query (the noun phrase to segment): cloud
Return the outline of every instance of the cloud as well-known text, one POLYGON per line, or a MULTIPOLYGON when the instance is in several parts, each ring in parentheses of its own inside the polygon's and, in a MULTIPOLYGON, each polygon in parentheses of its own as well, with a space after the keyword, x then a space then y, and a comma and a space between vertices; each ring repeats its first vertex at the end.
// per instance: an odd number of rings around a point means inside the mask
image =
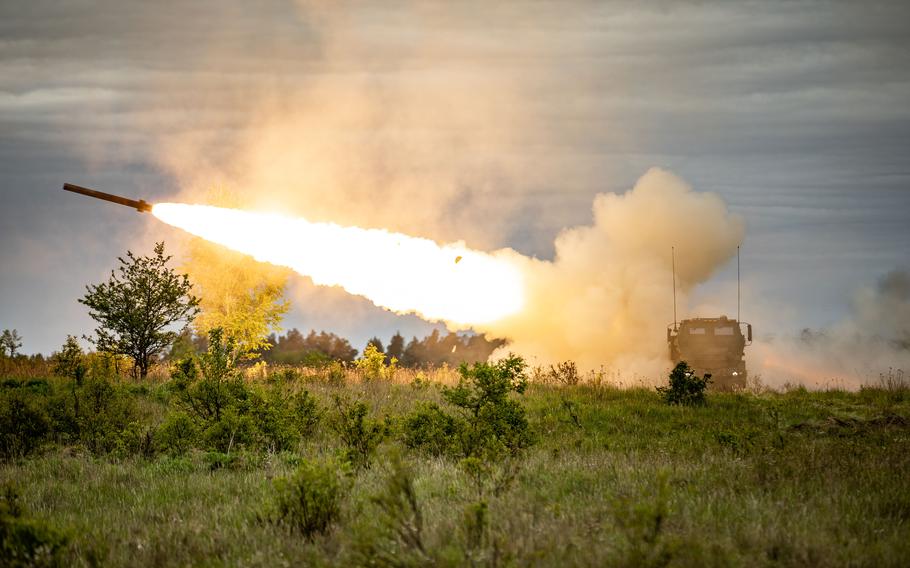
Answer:
MULTIPOLYGON (((595 193, 622 191, 652 165, 665 165, 701 189, 717 192, 750 222, 746 251, 754 261, 752 286, 769 291, 769 300, 798 305, 801 318, 814 326, 845 311, 847 295, 870 273, 881 273, 901 260, 910 244, 910 229, 899 217, 910 207, 905 162, 910 143, 910 39, 903 28, 910 12, 907 2, 671 2, 647 5, 625 2, 298 3, 268 0, 252 10, 241 2, 136 4, 102 0, 73 4, 37 0, 0 4, 0 185, 5 207, 0 213, 1 262, 22 258, 9 235, 31 233, 41 245, 101 273, 126 246, 148 247, 154 235, 87 206, 55 204, 46 194, 67 180, 153 199, 192 197, 201 186, 228 182, 261 198, 260 206, 372 226, 381 225, 442 240, 466 239, 473 246, 491 249, 506 246, 546 259, 555 257, 554 237, 561 229, 584 223, 595 193), (84 244, 102 224, 108 237, 103 253, 86 254, 84 244), (829 258, 840 251, 850 255, 835 269, 829 258), (66 219, 70 233, 59 236, 60 219, 66 219), (805 259, 794 272, 793 255, 805 259), (779 292, 781 279, 795 283, 779 292), (824 276, 825 290, 812 285, 824 276)), ((71 293, 50 277, 43 298, 0 304, 0 317, 25 330, 26 343, 47 351, 80 324, 70 318, 27 329, 28 312, 44 301, 68 305, 71 293)), ((26 293, 34 283, 13 277, 8 288, 26 293)), ((386 319, 376 313, 363 319, 363 328, 386 319)))

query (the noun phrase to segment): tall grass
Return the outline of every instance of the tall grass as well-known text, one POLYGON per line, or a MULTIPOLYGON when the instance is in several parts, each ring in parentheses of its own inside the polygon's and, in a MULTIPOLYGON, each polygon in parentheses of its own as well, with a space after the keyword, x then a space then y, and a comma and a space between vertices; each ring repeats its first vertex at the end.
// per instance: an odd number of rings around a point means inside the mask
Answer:
MULTIPOLYGON (((709 393, 705 407, 666 406, 653 388, 618 388, 602 377, 583 375, 576 381, 533 381, 520 399, 538 442, 516 458, 498 462, 470 462, 406 449, 400 441, 401 418, 428 403, 446 405, 440 386, 458 383, 455 369, 399 370, 386 380, 367 380, 346 368, 340 381, 330 369, 271 367, 244 380, 252 386, 278 384, 289 393, 308 391, 328 413, 336 395, 365 404, 369 420, 388 424, 389 432, 375 452, 370 469, 338 470, 345 484, 329 522, 301 535, 269 517, 283 501, 277 479, 297 479, 301 464, 342 460, 348 447, 326 419, 288 450, 278 452, 253 446, 232 451, 231 460, 195 446, 183 454, 92 453, 82 444, 49 442, 35 455, 0 463, 0 484, 14 485, 28 517, 69 537, 62 561, 70 565, 148 566, 221 565, 388 565, 693 566, 716 565, 769 566, 902 566, 910 556, 910 397, 894 395, 907 387, 885 382, 856 392, 758 389, 739 393, 709 393)), ((126 382, 122 388, 135 402, 139 423, 153 430, 167 418, 171 403, 168 380, 161 376, 143 385, 126 382)), ((29 380, 4 382, 3 390, 30 388, 29 380)), ((63 379, 45 377, 50 389, 67 386, 63 379)))

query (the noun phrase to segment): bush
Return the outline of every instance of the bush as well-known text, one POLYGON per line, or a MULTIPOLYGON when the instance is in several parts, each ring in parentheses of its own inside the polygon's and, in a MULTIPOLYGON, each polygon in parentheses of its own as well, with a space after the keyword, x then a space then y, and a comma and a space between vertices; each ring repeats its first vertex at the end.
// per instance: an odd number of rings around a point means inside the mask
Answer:
POLYGON ((341 362, 333 361, 324 368, 324 375, 326 383, 332 386, 339 387, 344 386, 346 379, 345 367, 341 362))
POLYGON ((394 376, 397 366, 397 359, 393 357, 387 366, 385 362, 387 356, 374 345, 371 342, 365 349, 363 356, 355 361, 355 366, 362 375, 365 380, 370 381, 384 379, 390 379, 394 376))
POLYGON ((182 411, 176 411, 168 414, 158 429, 156 437, 159 448, 173 455, 181 455, 185 453, 192 447, 196 440, 198 435, 198 430, 196 425, 187 413, 182 411))
POLYGON ((237 409, 232 407, 223 411, 218 419, 208 421, 200 436, 205 448, 212 449, 229 454, 235 448, 249 445, 256 441, 258 430, 254 421, 251 416, 239 413, 237 409))
POLYGON ((688 405, 704 405, 706 401, 706 391, 711 375, 707 374, 699 378, 684 360, 672 370, 669 376, 669 386, 656 388, 667 404, 688 405))
MULTIPOLYGON (((237 446, 258 446, 277 451, 293 449, 301 437, 312 433, 321 416, 317 401, 306 391, 288 394, 298 374, 290 368, 279 374, 272 374, 267 385, 249 386, 231 360, 232 342, 223 340, 220 329, 210 331, 208 351, 199 358, 198 362, 192 357, 179 362, 172 373, 171 389, 180 408, 200 435, 194 437, 206 448, 229 454, 237 446)), ((182 417, 179 423, 168 424, 162 435, 167 438, 165 445, 178 453, 184 451, 187 443, 192 443, 187 420, 182 417)))
POLYGON ((121 435, 136 418, 135 402, 119 388, 105 378, 91 378, 86 380, 82 388, 78 390, 73 408, 75 421, 78 429, 79 440, 84 443, 89 450, 95 453, 106 453, 115 448, 121 435))
POLYGON ((345 457, 346 461, 356 468, 365 468, 369 467, 372 456, 376 448, 385 436, 387 432, 387 425, 381 422, 367 418, 369 407, 361 401, 351 402, 341 396, 335 395, 334 400, 336 411, 331 422, 331 426, 340 437, 346 446, 345 457))
POLYGON ((305 390, 293 395, 290 400, 292 414, 297 430, 301 436, 310 436, 315 430, 322 417, 322 412, 315 397, 305 390))
POLYGON ((172 387, 178 401, 198 420, 208 423, 218 422, 226 410, 249 398, 249 392, 240 373, 234 366, 231 357, 234 349, 232 340, 222 341, 222 330, 216 329, 209 333, 209 350, 199 358, 198 367, 195 358, 190 357, 179 362, 172 375, 172 387))
POLYGON ((462 364, 459 370, 461 376, 457 387, 443 388, 442 395, 447 402, 458 409, 458 415, 451 415, 435 404, 430 404, 410 414, 402 424, 401 439, 406 446, 436 455, 446 454, 455 457, 500 458, 507 455, 516 455, 535 442, 524 409, 517 401, 508 399, 511 392, 523 393, 527 384, 524 361, 519 357, 512 355, 496 363, 475 363, 472 367, 462 364))
POLYGON ((25 456, 39 448, 46 438, 50 430, 50 421, 45 410, 34 398, 16 389, 3 393, 0 399, 0 458, 5 459, 25 456))
POLYGON ((339 517, 344 486, 338 467, 331 463, 303 462, 291 477, 276 480, 277 503, 276 522, 298 532, 311 541, 316 535, 325 533, 339 517))
POLYGON ((65 535, 44 523, 27 517, 16 492, 11 486, 6 486, 0 492, 0 566, 11 567, 64 566, 62 555, 68 540, 65 535))
POLYGON ((462 423, 446 413, 435 403, 430 403, 407 416, 404 421, 402 432, 402 442, 409 448, 422 450, 434 456, 458 453, 457 440, 461 431, 462 423))
POLYGON ((394 566, 430 566, 440 564, 439 560, 433 557, 431 548, 426 542, 423 508, 416 489, 415 482, 416 475, 412 466, 402 460, 397 451, 390 456, 389 474, 379 492, 370 499, 377 509, 370 519, 376 522, 376 534, 371 538, 363 539, 359 545, 359 563, 365 565, 394 566))
POLYGON ((462 457, 498 457, 505 454, 515 455, 535 442, 524 409, 518 402, 507 398, 511 392, 522 394, 528 385, 525 372, 526 365, 520 357, 511 354, 506 358, 495 363, 475 363, 472 367, 462 364, 458 370, 461 376, 457 387, 443 389, 443 398, 461 411, 461 424, 458 437, 462 457))

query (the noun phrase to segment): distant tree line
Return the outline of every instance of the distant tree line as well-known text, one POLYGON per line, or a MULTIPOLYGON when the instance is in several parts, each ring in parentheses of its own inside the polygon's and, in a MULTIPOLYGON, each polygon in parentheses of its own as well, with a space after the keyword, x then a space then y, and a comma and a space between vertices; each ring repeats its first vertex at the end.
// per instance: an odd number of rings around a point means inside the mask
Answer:
POLYGON ((286 334, 279 336, 273 333, 268 336, 267 343, 268 348, 260 354, 262 359, 268 362, 287 364, 299 364, 318 365, 335 360, 345 362, 352 362, 358 354, 357 349, 353 348, 348 340, 330 332, 311 330, 305 337, 297 328, 292 328, 286 334))
POLYGON ((444 335, 434 328, 431 334, 421 339, 414 337, 406 344, 403 336, 397 332, 389 341, 385 348, 380 339, 375 337, 367 343, 373 345, 381 352, 385 353, 388 359, 396 358, 401 366, 416 367, 430 365, 457 365, 463 362, 473 363, 486 361, 495 350, 506 343, 501 339, 487 339, 484 335, 448 333, 444 335))
MULTIPOLYGON (((173 361, 207 352, 209 348, 207 336, 215 329, 220 330, 231 349, 230 362, 262 360, 271 363, 319 366, 333 361, 353 362, 359 353, 347 339, 330 332, 312 330, 306 335, 294 328, 281 335, 265 332, 276 327, 289 305, 282 297, 286 273, 271 274, 264 284, 255 278, 238 282, 225 278, 206 277, 195 284, 218 298, 214 304, 192 294, 195 286, 188 275, 168 266, 172 257, 165 254, 164 243, 158 242, 151 256, 139 256, 128 250, 107 281, 86 286, 86 294, 77 300, 87 307, 97 326, 92 335, 82 336, 119 365, 120 358, 131 360, 130 370, 135 378, 145 378, 154 363, 163 359, 173 361)), ((385 344, 376 336, 364 348, 365 354, 370 346, 371 360, 377 354, 384 354, 386 366, 394 358, 400 366, 412 367, 484 362, 506 341, 473 334, 441 333, 435 330, 421 340, 414 336, 409 342, 398 332, 385 344)), ((214 251, 194 252, 201 273, 236 274, 245 258, 218 258, 214 251)), ((0 332, 0 361, 18 360, 22 341, 14 328, 0 332)), ((75 337, 66 342, 78 347, 75 337)))
MULTIPOLYGON (((385 346, 378 336, 368 340, 367 346, 372 345, 380 352, 386 355, 386 363, 395 358, 401 366, 413 367, 432 365, 470 363, 486 361, 495 349, 506 343, 501 339, 488 340, 484 335, 459 335, 455 333, 441 334, 437 329, 421 340, 414 336, 408 343, 400 333, 393 335, 385 346)), ((333 333, 312 330, 306 336, 294 327, 282 336, 271 334, 268 339, 269 349, 261 354, 263 360, 274 363, 319 365, 333 360, 351 363, 357 356, 359 351, 352 347, 348 340, 333 333)))

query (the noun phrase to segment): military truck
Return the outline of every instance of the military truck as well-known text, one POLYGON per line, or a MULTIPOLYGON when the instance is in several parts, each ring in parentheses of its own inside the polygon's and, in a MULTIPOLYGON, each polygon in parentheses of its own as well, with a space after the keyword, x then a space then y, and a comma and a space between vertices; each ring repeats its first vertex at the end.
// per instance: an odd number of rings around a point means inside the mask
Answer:
POLYGON ((710 387, 719 390, 730 390, 745 387, 747 375, 744 357, 744 347, 752 343, 752 325, 722 316, 716 318, 691 318, 667 326, 667 340, 670 352, 670 357, 674 365, 684 360, 699 375, 710 373, 712 380, 710 387))

